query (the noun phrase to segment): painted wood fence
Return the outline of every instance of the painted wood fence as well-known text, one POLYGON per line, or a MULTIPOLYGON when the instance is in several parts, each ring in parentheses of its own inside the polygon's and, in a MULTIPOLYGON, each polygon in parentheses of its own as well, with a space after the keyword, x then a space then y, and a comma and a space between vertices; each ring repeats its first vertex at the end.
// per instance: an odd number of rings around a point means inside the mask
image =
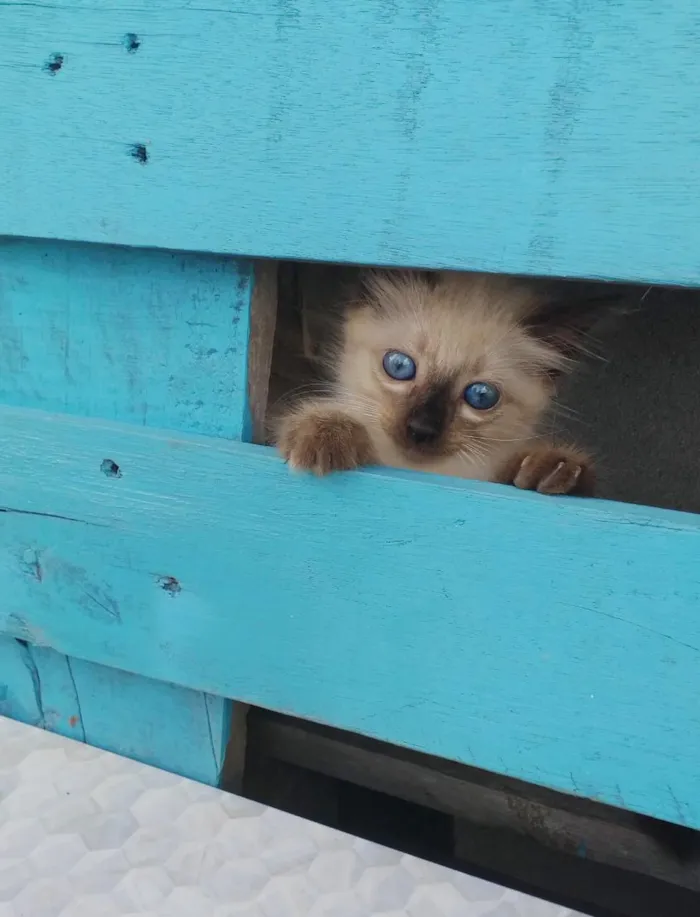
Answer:
POLYGON ((125 5, 98 0, 0 2, 0 594, 0 711, 213 783, 219 778, 233 697, 700 828, 700 565, 700 521, 692 515, 596 502, 545 499, 492 486, 370 471, 321 482, 291 478, 272 452, 251 444, 264 402, 274 316, 275 264, 261 259, 300 259, 459 268, 686 284, 700 281, 700 9, 693 0, 620 0, 407 0, 255 0, 238 6, 162 0, 125 5))

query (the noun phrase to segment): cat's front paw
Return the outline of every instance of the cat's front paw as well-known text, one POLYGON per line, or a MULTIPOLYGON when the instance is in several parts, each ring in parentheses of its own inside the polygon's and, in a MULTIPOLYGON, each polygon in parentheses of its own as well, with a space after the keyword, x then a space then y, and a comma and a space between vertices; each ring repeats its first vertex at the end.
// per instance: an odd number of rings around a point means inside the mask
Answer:
POLYGON ((510 464, 504 482, 525 490, 530 490, 549 495, 569 495, 592 496, 595 488, 595 477, 592 461, 587 455, 573 448, 545 445, 537 446, 514 458, 510 464))
POLYGON ((351 470, 373 462, 373 452, 370 438, 364 426, 339 410, 317 409, 293 413, 283 421, 278 432, 277 442, 280 452, 293 470, 313 472, 318 475, 324 475, 334 471, 351 470))

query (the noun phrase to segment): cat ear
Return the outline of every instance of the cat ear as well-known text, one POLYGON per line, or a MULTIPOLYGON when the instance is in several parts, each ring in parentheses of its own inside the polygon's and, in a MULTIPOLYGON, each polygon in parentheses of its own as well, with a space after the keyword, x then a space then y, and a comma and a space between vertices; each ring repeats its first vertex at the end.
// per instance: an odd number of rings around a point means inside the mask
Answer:
POLYGON ((525 324, 530 334, 556 351, 564 361, 569 362, 592 352, 590 332, 602 319, 630 311, 629 294, 627 290, 613 291, 583 298, 569 295, 565 299, 555 298, 549 300, 527 318, 525 324))

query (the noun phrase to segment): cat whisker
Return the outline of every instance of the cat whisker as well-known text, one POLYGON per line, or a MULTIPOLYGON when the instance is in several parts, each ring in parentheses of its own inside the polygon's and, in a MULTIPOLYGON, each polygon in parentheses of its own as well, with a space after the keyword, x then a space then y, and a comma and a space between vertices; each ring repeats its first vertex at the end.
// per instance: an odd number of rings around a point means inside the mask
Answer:
POLYGON ((550 407, 551 412, 573 417, 576 416, 580 416, 580 412, 572 407, 563 403, 553 402, 550 407))
POLYGON ((561 405, 552 405, 549 412, 551 421, 562 420, 567 420, 575 422, 578 425, 589 427, 591 426, 590 422, 586 420, 582 417, 580 412, 569 407, 561 405))
POLYGON ((489 438, 489 442, 502 444, 515 443, 522 443, 527 437, 522 435, 520 436, 503 438, 491 437, 489 438))
POLYGON ((471 463, 475 462, 479 463, 483 463, 488 459, 488 454, 485 448, 480 445, 473 444, 469 447, 461 447, 457 454, 466 463, 471 463))
POLYGON ((275 403, 284 403, 304 395, 311 394, 326 394, 330 395, 332 392, 332 384, 322 381, 305 383, 285 392, 277 398, 275 403))

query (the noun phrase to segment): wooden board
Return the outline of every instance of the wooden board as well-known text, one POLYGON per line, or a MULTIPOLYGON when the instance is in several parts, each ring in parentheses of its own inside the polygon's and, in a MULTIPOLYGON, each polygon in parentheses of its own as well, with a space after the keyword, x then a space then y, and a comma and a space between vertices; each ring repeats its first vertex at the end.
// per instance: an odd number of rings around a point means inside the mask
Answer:
POLYGON ((460 0, 388 2, 370 0, 264 0, 238 5, 144 0, 124 5, 92 0, 8 0, 0 12, 0 233, 285 258, 429 266, 695 284, 700 282, 699 248, 700 14, 696 0, 660 4, 635 0, 460 0))
MULTIPOLYGON (((457 837, 475 841, 469 845, 471 854, 483 830, 503 832, 507 845, 515 835, 528 838, 534 846, 655 878, 700 892, 700 862, 692 855, 684 862, 669 849, 661 847, 647 830, 648 820, 622 810, 499 776, 471 767, 253 707, 248 719, 248 739, 253 769, 266 756, 313 773, 308 779, 312 786, 316 775, 337 779, 454 816, 457 837)), ((689 846, 696 833, 677 826, 665 827, 689 846)), ((700 842, 691 849, 697 854, 700 842)))
POLYGON ((4 446, 0 454, 0 562, 1 626, 5 632, 85 659, 316 720, 501 773, 695 827, 700 826, 698 672, 700 572, 700 519, 692 515, 593 501, 547 498, 493 485, 374 470, 322 480, 292 477, 271 450, 221 440, 7 407, 0 409, 4 446), (104 476, 105 459, 120 465, 121 477, 104 476))
MULTIPOLYGON (((265 382, 274 322, 274 265, 266 265, 255 277, 253 265, 226 258, 8 239, 0 243, 0 401, 7 404, 39 406, 80 415, 116 418, 142 426, 151 424, 234 438, 247 438, 264 413, 265 382), (250 304, 255 292, 267 324, 255 333, 255 359, 249 368, 250 304)), ((208 783, 217 783, 221 773, 231 717, 231 704, 222 698, 168 683, 160 683, 37 647, 31 633, 12 628, 19 641, 0 637, 0 681, 4 686, 3 713, 208 783)), ((28 574, 40 580, 43 575, 38 555, 28 546, 22 561, 28 574)), ((100 473, 118 478, 122 470, 108 462, 100 473)), ((40 449, 44 461, 51 463, 51 456, 40 449)))
POLYGON ((5 238, 0 241, 0 282, 3 288, 0 309, 0 402, 75 414, 239 439, 245 436, 248 373, 249 303, 253 282, 253 266, 230 258, 5 238))

